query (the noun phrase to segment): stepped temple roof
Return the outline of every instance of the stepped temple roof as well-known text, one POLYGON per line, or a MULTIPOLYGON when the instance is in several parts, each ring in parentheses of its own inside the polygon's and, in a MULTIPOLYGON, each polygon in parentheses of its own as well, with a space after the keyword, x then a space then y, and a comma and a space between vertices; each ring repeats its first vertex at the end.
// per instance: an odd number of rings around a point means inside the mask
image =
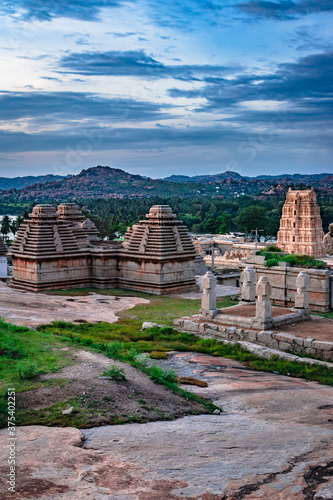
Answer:
POLYGON ((30 215, 30 218, 24 221, 19 230, 11 249, 11 253, 23 253, 28 255, 41 257, 44 256, 53 256, 60 253, 65 254, 75 253, 80 251, 80 246, 71 227, 71 224, 65 220, 60 219, 57 210, 51 205, 36 205, 30 215))
POLYGON ((134 225, 128 228, 123 245, 123 248, 132 253, 162 257, 196 255, 196 251, 187 229, 176 217, 169 205, 156 205, 151 208, 145 219, 134 225))
POLYGON ((21 225, 11 249, 13 265, 13 275, 12 286, 20 289, 36 291, 89 287, 106 288, 124 288, 158 294, 179 293, 197 290, 195 275, 195 263, 196 251, 186 228, 176 217, 169 206, 153 206, 144 220, 128 229, 124 243, 104 241, 100 239, 97 228, 90 219, 86 219, 78 207, 73 204, 63 204, 58 207, 58 211, 51 205, 37 205, 28 219, 21 225))

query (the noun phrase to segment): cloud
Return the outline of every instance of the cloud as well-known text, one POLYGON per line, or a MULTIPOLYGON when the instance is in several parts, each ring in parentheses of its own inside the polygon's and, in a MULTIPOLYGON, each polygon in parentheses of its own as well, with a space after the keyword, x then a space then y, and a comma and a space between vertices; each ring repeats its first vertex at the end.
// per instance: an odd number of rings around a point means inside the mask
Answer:
POLYGON ((269 100, 288 102, 296 106, 311 107, 314 114, 316 108, 325 107, 328 99, 333 99, 333 89, 332 85, 333 71, 333 52, 314 54, 301 58, 298 62, 280 64, 275 72, 264 75, 242 75, 233 79, 215 78, 207 78, 205 87, 194 90, 183 90, 175 88, 169 89, 170 97, 205 98, 208 103, 198 110, 200 111, 220 112, 224 110, 236 109, 237 105, 244 101, 269 100))
POLYGON ((51 21, 52 19, 61 17, 70 18, 87 21, 98 21, 100 12, 104 8, 113 8, 121 6, 124 2, 121 0, 47 0, 47 2, 44 0, 5 0, 1 2, 0 10, 5 13, 10 14, 22 11, 25 13, 21 16, 26 20, 51 21))
POLYGON ((166 118, 169 116, 162 109, 163 106, 157 104, 129 99, 113 98, 108 98, 95 95, 91 93, 69 92, 2 92, 0 95, 0 120, 8 121, 26 118, 44 119, 50 117, 54 120, 75 120, 89 118, 108 118, 120 121, 146 121, 166 118))
POLYGON ((288 20, 315 13, 324 12, 329 12, 333 11, 333 0, 303 0, 297 3, 290 0, 283 0, 278 2, 274 2, 263 0, 252 0, 237 5, 237 8, 249 15, 259 18, 268 18, 278 20, 288 20))
POLYGON ((237 71, 240 67, 234 67, 206 65, 165 65, 147 54, 142 50, 137 50, 133 51, 124 51, 92 52, 72 53, 62 57, 59 63, 61 68, 69 72, 88 76, 92 75, 117 76, 132 76, 150 79, 172 78, 189 81, 199 79, 204 75, 215 74, 223 74, 237 71))

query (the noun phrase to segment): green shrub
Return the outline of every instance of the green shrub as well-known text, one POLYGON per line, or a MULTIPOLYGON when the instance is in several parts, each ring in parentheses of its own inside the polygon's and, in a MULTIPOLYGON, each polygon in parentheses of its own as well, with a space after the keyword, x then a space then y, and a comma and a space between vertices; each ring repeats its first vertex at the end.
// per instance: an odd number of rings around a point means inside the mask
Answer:
POLYGON ((104 371, 102 375, 105 376, 112 378, 114 380, 121 380, 125 381, 127 380, 125 375, 124 373, 124 369, 122 368, 120 368, 116 365, 112 365, 108 370, 104 371))
POLYGON ((265 252, 272 252, 276 253, 278 252, 282 252, 282 250, 278 247, 274 245, 269 245, 262 251, 265 252))
POLYGON ((29 362, 27 363, 21 363, 18 367, 18 372, 20 380, 32 380, 38 377, 40 373, 37 367, 36 363, 33 363, 29 362))
POLYGON ((150 379, 155 382, 158 383, 170 382, 174 383, 176 380, 176 373, 172 370, 166 372, 159 367, 154 365, 150 369, 150 379))
POLYGON ((168 358, 168 354, 167 352, 159 351, 152 351, 150 354, 150 358, 155 359, 166 359, 168 358))

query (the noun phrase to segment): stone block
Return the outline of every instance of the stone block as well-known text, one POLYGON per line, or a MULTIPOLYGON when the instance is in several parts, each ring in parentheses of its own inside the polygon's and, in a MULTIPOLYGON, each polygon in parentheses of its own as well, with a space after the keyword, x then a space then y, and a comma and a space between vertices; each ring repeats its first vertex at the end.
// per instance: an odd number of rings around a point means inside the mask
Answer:
POLYGON ((270 347, 274 349, 278 349, 279 347, 279 342, 275 339, 273 339, 270 344, 270 347))
POLYGON ((274 337, 274 333, 271 331, 261 331, 257 333, 257 341, 266 344, 264 345, 269 345, 273 339, 274 337))
POLYGON ((228 333, 226 331, 222 332, 223 331, 219 332, 215 335, 219 338, 227 340, 229 337, 228 333))
POLYGON ((235 334, 237 329, 235 328, 237 327, 228 327, 227 326, 226 331, 229 335, 231 334, 235 334))
POLYGON ((286 342, 279 341, 279 349, 281 349, 283 351, 289 350, 293 347, 292 346, 290 343, 286 342))
POLYGON ((281 332, 281 333, 276 334, 275 337, 278 341, 284 342, 286 343, 293 344, 296 338, 294 335, 286 333, 281 332))
POLYGON ((199 332, 200 334, 204 334, 205 332, 205 326, 207 326, 203 323, 200 323, 199 326, 199 332))
POLYGON ((199 323, 195 323, 195 322, 189 320, 185 320, 183 325, 183 329, 190 332, 199 332, 199 323))
POLYGON ((205 330, 204 335, 216 337, 218 336, 218 332, 215 330, 213 330, 209 328, 205 330))
POLYGON ((313 338, 309 337, 303 340, 303 344, 305 348, 311 348, 312 344, 312 343, 314 340, 313 338))
POLYGON ((251 341, 256 341, 257 339, 257 332, 253 330, 249 330, 247 331, 248 339, 251 341))
POLYGON ((176 326, 182 326, 183 322, 181 319, 175 319, 173 323, 175 327, 176 326))
POLYGON ((214 324, 210 323, 205 323, 205 328, 209 328, 210 329, 218 331, 216 330, 218 330, 218 326, 214 324))
POLYGON ((295 340, 294 341, 296 345, 300 346, 304 346, 304 339, 300 337, 295 337, 295 340))
POLYGON ((319 349, 325 351, 332 351, 333 349, 333 343, 331 342, 318 341, 314 340, 312 343, 312 348, 317 349, 319 349))
POLYGON ((218 326, 218 331, 221 332, 226 332, 226 327, 222 326, 218 326))

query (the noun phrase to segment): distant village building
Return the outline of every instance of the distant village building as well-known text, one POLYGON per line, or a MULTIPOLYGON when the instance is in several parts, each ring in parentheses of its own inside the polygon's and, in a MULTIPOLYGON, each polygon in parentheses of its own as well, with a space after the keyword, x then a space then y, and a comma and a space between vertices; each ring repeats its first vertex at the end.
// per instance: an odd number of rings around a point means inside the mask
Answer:
POLYGON ((283 208, 277 244, 279 248, 288 253, 303 254, 319 258, 325 255, 323 240, 324 235, 319 208, 314 190, 292 190, 289 188, 283 208))
POLYGON ((85 287, 94 287, 98 288, 117 287, 143 291, 160 295, 174 292, 178 293, 197 290, 195 278, 195 261, 197 253, 185 226, 177 220, 170 207, 161 205, 152 207, 146 218, 128 229, 123 243, 106 241, 101 240, 94 224, 86 218, 75 204, 62 204, 56 209, 50 205, 36 205, 31 215, 20 228, 11 249, 13 264, 13 286, 22 289, 36 291, 85 287))

